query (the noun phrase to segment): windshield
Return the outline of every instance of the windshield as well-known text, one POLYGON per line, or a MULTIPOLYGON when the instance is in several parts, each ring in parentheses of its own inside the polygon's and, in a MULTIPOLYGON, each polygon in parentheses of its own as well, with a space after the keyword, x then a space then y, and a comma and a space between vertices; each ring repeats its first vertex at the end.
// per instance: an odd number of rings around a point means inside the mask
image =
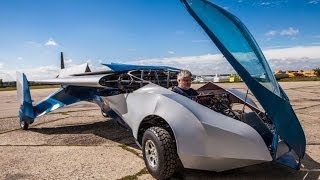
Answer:
MULTIPOLYGON (((187 0, 190 4, 192 6, 192 10, 196 13, 199 19, 201 19, 203 24, 205 24, 207 29, 209 29, 211 34, 216 37, 225 48, 230 52, 234 59, 240 63, 250 75, 254 79, 266 88, 278 96, 281 96, 280 93, 279 87, 267 62, 265 58, 260 49, 253 38, 249 32, 236 17, 227 12, 223 9, 210 3, 206 3, 199 1, 187 0)), ((230 61, 227 56, 225 57, 230 61)))

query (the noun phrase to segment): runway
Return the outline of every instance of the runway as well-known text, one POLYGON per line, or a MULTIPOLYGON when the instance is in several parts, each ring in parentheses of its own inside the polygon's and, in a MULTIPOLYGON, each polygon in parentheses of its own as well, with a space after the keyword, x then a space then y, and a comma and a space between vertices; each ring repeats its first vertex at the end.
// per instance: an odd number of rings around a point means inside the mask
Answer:
MULTIPOLYGON (((118 126, 112 119, 104 118, 101 114, 99 108, 94 104, 83 102, 63 108, 41 117, 30 126, 30 130, 26 131, 20 130, 18 121, 17 113, 19 106, 17 99, 16 91, 1 91, 0 96, 0 179, 128 179, 132 178, 139 179, 154 179, 147 172, 142 157, 141 150, 135 145, 134 140, 130 132, 118 126)), ((306 134, 307 142, 307 150, 300 172, 272 163, 266 163, 219 173, 186 169, 176 175, 175 179, 320 179, 320 81, 314 82, 292 82, 280 83, 289 98, 306 134)), ((34 102, 37 102, 57 89, 39 89, 31 91, 34 102)), ((241 83, 221 83, 221 87, 236 88, 246 93, 246 87, 241 83)), ((200 87, 196 83, 195 87, 200 87)))

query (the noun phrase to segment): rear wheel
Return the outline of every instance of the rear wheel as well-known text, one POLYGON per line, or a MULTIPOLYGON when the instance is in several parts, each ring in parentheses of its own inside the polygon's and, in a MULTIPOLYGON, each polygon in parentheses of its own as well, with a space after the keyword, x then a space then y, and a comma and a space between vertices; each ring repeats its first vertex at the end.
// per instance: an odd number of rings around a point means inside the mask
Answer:
POLYGON ((104 116, 102 117, 108 118, 110 116, 108 114, 101 109, 101 114, 104 116))
POLYGON ((172 176, 177 169, 179 160, 176 149, 176 145, 173 139, 168 131, 160 127, 151 127, 144 132, 142 144, 143 155, 146 166, 149 171, 151 175, 157 179, 166 179, 172 176))
POLYGON ((28 123, 24 121, 20 121, 20 128, 24 130, 27 130, 29 126, 29 124, 28 123))

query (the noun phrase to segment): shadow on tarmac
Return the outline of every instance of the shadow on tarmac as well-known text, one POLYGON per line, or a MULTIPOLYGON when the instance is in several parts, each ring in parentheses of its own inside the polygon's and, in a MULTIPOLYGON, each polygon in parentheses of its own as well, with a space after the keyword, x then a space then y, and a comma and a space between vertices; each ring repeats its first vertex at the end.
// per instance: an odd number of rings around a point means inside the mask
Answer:
MULTIPOLYGON (((80 124, 66 125, 55 127, 50 127, 36 128, 30 127, 29 131, 35 132, 48 135, 85 135, 91 134, 105 139, 124 144, 136 149, 140 149, 136 144, 131 132, 131 131, 125 129, 121 127, 113 120, 106 120, 108 121, 97 122, 89 124, 80 124)), ((94 140, 91 138, 84 138, 79 136, 79 140, 73 137, 68 139, 64 137, 64 143, 67 145, 99 145, 105 141, 94 140)))
MULTIPOLYGON (((273 162, 269 162, 261 164, 231 170, 217 173, 217 172, 197 170, 187 169, 183 169, 180 173, 175 174, 174 179, 226 179, 230 180, 237 179, 264 179, 278 179, 311 180, 320 179, 320 163, 314 161, 307 153, 302 162, 302 166, 301 170, 297 171, 291 169, 280 165, 273 162)), ((138 150, 139 148, 135 143, 135 142, 131 132, 117 125, 117 123, 112 120, 109 120, 101 122, 96 122, 91 124, 69 125, 61 127, 30 128, 30 131, 48 135, 70 134, 74 135, 91 134, 116 142, 127 145, 138 150)), ((83 145, 80 141, 76 141, 77 145, 83 145)), ((99 145, 97 144, 90 144, 93 145, 99 145)))

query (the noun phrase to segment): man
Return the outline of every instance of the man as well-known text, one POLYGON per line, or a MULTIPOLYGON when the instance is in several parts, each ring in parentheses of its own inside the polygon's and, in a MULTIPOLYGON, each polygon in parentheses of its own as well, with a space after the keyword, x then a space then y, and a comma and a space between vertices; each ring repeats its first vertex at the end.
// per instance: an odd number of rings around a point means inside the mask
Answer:
POLYGON ((191 99, 194 99, 198 94, 198 92, 191 88, 192 75, 190 71, 186 70, 182 70, 177 76, 177 78, 178 86, 173 87, 172 91, 176 92, 177 93, 187 97, 191 99))

